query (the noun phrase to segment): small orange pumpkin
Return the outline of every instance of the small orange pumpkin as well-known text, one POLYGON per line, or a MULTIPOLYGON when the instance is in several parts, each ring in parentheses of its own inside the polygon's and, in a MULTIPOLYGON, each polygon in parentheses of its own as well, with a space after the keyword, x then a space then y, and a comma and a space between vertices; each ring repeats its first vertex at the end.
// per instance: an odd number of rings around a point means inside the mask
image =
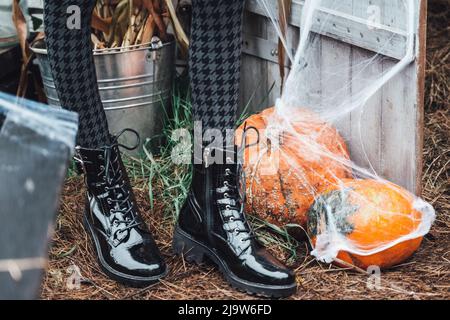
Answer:
POLYGON ((349 169, 342 163, 350 160, 346 144, 335 128, 323 121, 314 113, 306 109, 298 108, 288 111, 289 118, 277 116, 275 108, 270 108, 248 118, 237 131, 237 143, 240 144, 243 132, 245 131, 245 142, 247 146, 244 153, 244 167, 246 175, 247 197, 247 211, 252 212, 260 218, 276 225, 281 226, 291 223, 306 227, 306 213, 318 192, 327 185, 341 179, 350 177, 349 169), (331 160, 330 155, 336 158, 331 160))
POLYGON ((308 213, 308 232, 314 247, 323 245, 328 246, 337 246, 331 250, 342 248, 342 241, 355 250, 338 250, 337 259, 366 270, 370 266, 377 266, 381 268, 387 268, 399 264, 411 256, 420 247, 422 236, 393 244, 404 236, 412 235, 422 221, 422 213, 413 208, 414 198, 410 193, 398 186, 391 183, 369 179, 365 180, 344 179, 337 185, 331 186, 315 200, 308 213), (321 234, 326 234, 323 244, 317 244, 317 237, 321 234), (334 232, 335 236, 329 237, 334 232))

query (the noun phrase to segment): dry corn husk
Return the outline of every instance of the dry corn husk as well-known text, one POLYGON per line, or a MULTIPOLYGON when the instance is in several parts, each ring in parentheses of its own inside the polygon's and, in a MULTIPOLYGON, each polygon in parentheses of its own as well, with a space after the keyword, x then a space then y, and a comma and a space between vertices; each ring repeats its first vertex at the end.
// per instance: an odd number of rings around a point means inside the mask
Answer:
POLYGON ((91 39, 94 45, 94 50, 101 49, 105 49, 105 43, 100 41, 96 35, 95 34, 91 34, 91 39))
POLYGON ((189 40, 180 23, 177 17, 175 9, 173 5, 172 0, 165 0, 173 27, 175 31, 175 36, 181 48, 185 53, 188 51, 189 45, 189 40))
POLYGON ((123 41, 125 36, 128 29, 128 26, 130 22, 130 0, 121 0, 117 5, 114 10, 112 18, 112 22, 110 30, 110 38, 108 42, 108 47, 113 48, 120 47, 123 41))
POLYGON ((94 11, 93 15, 92 16, 92 27, 103 32, 104 33, 109 33, 110 27, 112 22, 112 18, 107 18, 105 19, 99 16, 97 12, 94 11))
POLYGON ((132 15, 130 21, 130 26, 129 26, 123 42, 122 47, 128 47, 128 46, 137 44, 137 39, 139 34, 143 28, 147 14, 144 9, 136 12, 135 15, 132 15))
POLYGON ((146 20, 143 30, 142 34, 142 38, 141 38, 139 43, 149 43, 151 40, 153 36, 156 25, 154 19, 152 15, 149 15, 146 20))
POLYGON ((172 0, 98 0, 93 15, 92 22, 92 26, 94 30, 92 40, 96 48, 105 48, 125 50, 129 50, 151 42, 152 38, 156 36, 164 42, 168 41, 167 29, 169 24, 172 23, 176 38, 183 49, 187 49, 188 43, 187 37, 182 28, 177 18, 172 0))

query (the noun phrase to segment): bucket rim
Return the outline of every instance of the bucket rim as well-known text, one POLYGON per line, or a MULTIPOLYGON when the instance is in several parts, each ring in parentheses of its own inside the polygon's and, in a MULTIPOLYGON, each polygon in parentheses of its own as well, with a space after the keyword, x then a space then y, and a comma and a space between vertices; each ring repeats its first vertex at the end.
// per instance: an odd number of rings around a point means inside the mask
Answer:
MULTIPOLYGON (((156 51, 164 49, 166 47, 173 46, 176 40, 172 39, 170 41, 163 43, 161 47, 154 49, 150 47, 153 42, 149 42, 141 44, 114 48, 96 49, 92 50, 94 55, 110 55, 121 54, 139 51, 145 51, 143 50, 152 51, 156 51), (132 49, 130 50, 122 51, 122 49, 132 49)), ((31 51, 37 54, 48 55, 47 48, 37 48, 36 45, 42 43, 46 44, 44 39, 40 39, 40 40, 33 43, 30 47, 31 51)))

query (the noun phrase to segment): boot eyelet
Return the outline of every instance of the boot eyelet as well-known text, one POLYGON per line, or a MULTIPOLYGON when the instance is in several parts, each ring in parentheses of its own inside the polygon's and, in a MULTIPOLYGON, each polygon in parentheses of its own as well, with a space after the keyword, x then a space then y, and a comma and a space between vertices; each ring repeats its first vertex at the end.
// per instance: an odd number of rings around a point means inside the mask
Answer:
POLYGON ((226 176, 227 176, 231 175, 231 171, 228 167, 225 171, 226 176))
MULTIPOLYGON (((226 205, 226 210, 231 210, 231 206, 230 205, 226 205)), ((232 217, 230 218, 231 221, 231 218, 234 220, 234 218, 232 217)))
POLYGON ((108 197, 107 202, 110 206, 112 204, 112 200, 109 198, 108 197))
POLYGON ((229 197, 228 193, 224 193, 224 198, 226 199, 230 198, 229 197))
POLYGON ((225 187, 229 187, 229 185, 228 181, 224 181, 224 185, 225 187))

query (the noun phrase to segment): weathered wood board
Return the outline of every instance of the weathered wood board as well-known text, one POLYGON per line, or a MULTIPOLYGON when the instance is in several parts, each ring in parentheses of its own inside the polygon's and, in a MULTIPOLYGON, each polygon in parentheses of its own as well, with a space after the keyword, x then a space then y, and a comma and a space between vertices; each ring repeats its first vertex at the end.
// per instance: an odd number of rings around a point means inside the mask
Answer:
MULTIPOLYGON (((367 168, 370 164, 379 175, 404 187, 420 195, 421 188, 424 80, 425 42, 427 0, 414 0, 417 8, 416 25, 416 59, 400 74, 386 84, 366 105, 363 110, 357 110, 340 120, 336 125, 349 144, 352 160, 357 164, 367 168)), ((386 58, 376 62, 367 77, 374 77, 397 62, 402 55, 398 45, 406 35, 406 13, 397 0, 341 0, 340 12, 335 12, 333 18, 325 25, 312 27, 313 32, 317 32, 320 39, 315 48, 319 73, 326 74, 330 64, 337 63, 355 68, 363 61, 373 55, 373 51, 381 52, 386 58), (380 7, 381 21, 374 32, 368 29, 366 16, 370 11, 369 5, 380 7), (377 43, 382 43, 386 37, 393 40, 386 46, 380 49, 377 43)), ((280 96, 280 79, 277 61, 277 34, 265 12, 256 0, 248 0, 245 17, 244 38, 244 52, 242 72, 241 104, 243 109, 249 103, 248 112, 256 112, 274 104, 276 99, 280 96)), ((350 83, 352 73, 339 75, 334 83, 321 83, 320 87, 310 87, 316 95, 325 97, 338 89, 342 82, 350 83)), ((299 15, 305 1, 293 0, 290 43, 295 43, 300 23, 299 15)), ((354 82, 354 89, 358 90, 362 83, 354 82)))

